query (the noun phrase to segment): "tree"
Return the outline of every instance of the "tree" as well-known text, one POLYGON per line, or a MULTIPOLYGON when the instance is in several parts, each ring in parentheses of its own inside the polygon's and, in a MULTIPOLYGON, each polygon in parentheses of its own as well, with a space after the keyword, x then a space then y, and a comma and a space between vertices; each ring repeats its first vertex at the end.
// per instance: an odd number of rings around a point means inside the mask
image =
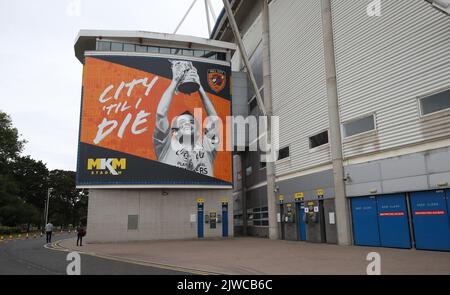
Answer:
POLYGON ((0 110, 0 225, 15 226, 22 224, 31 224, 40 225, 43 217, 48 188, 53 187, 49 209, 49 216, 55 225, 77 225, 80 221, 85 222, 87 209, 87 191, 76 189, 75 184, 75 172, 71 171, 55 170, 49 172, 45 164, 41 161, 34 160, 29 156, 20 156, 26 140, 20 140, 18 130, 13 125, 10 117, 0 110))
POLYGON ((14 226, 24 223, 29 223, 39 224, 40 218, 39 206, 34 206, 39 203, 37 195, 42 191, 38 188, 43 185, 42 178, 37 176, 41 173, 45 177, 48 172, 45 166, 42 162, 37 162, 28 157, 20 157, 26 140, 20 140, 18 131, 13 125, 10 116, 0 110, 0 223, 9 226, 14 226))
POLYGON ((83 224, 86 217, 87 207, 87 191, 76 189, 75 180, 75 172, 71 171, 57 170, 52 170, 49 174, 49 185, 52 189, 49 213, 50 218, 56 223, 65 226, 70 224, 75 225, 83 221, 83 224))
POLYGON ((17 194, 19 190, 17 184, 14 179, 10 176, 6 175, 0 175, 0 223, 4 225, 11 226, 15 226, 19 224, 39 224, 40 220, 40 215, 38 209, 21 198, 17 194))
POLYGON ((18 185, 18 195, 27 202, 43 212, 45 205, 47 193, 47 183, 49 171, 43 162, 32 159, 28 156, 24 157, 18 157, 16 161, 12 165, 12 172, 18 185))
POLYGON ((17 129, 13 127, 12 122, 10 116, 0 110, 0 175, 8 172, 7 166, 10 162, 15 160, 23 149, 24 145, 27 142, 24 140, 19 140, 19 134, 17 129))

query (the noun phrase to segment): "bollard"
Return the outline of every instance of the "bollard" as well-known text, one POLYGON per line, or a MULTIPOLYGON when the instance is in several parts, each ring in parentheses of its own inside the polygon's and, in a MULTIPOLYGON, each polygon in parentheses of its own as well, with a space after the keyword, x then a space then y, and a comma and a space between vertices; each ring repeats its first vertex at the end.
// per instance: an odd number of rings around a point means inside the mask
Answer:
POLYGON ((26 237, 26 239, 29 239, 29 234, 27 232, 26 237))
POLYGON ((13 240, 13 236, 11 235, 9 235, 9 240, 13 240))
POLYGON ((18 234, 17 239, 21 240, 22 239, 22 235, 20 234, 18 234))
POLYGON ((33 238, 36 239, 37 237, 36 233, 35 235, 34 233, 33 238))
POLYGON ((0 241, 3 241, 4 239, 3 235, 1 236, 0 237, 0 241))

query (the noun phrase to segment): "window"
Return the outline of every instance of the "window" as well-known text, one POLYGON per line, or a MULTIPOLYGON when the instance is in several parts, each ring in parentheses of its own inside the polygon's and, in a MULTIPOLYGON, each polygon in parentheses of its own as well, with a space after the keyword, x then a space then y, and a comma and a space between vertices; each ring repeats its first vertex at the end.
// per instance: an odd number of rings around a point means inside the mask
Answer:
POLYGON ((207 58, 216 60, 216 53, 214 52, 209 51, 205 51, 205 53, 204 57, 207 58))
POLYGON ((123 51, 128 52, 135 52, 135 45, 133 44, 124 44, 124 46, 123 51))
POLYGON ((245 171, 246 171, 246 176, 250 176, 252 173, 252 167, 250 166, 248 166, 245 171))
POLYGON ((147 48, 149 54, 150 53, 157 53, 159 52, 159 48, 157 47, 150 46, 147 48))
POLYGON ((191 50, 183 49, 183 53, 181 53, 185 56, 193 56, 194 54, 193 50, 191 50))
POLYGON ((226 60, 226 53, 220 52, 218 52, 217 55, 217 60, 227 61, 226 60))
POLYGON ((278 160, 281 160, 289 157, 290 155, 289 147, 287 147, 280 149, 279 152, 278 160))
POLYGON ((366 117, 354 120, 343 124, 344 133, 344 137, 348 137, 362 133, 372 130, 375 130, 375 119, 374 115, 371 115, 366 117))
POLYGON ((140 45, 136 45, 136 52, 147 52, 147 46, 140 45))
POLYGON ((328 143, 329 142, 328 135, 328 131, 324 131, 316 135, 309 137, 309 145, 310 149, 324 145, 328 143))
POLYGON ((226 60, 227 55, 224 53, 209 51, 188 49, 174 48, 153 46, 149 46, 140 44, 134 44, 117 42, 103 41, 99 39, 96 43, 96 50, 101 51, 118 51, 131 52, 152 53, 171 54, 176 55, 191 56, 211 59, 216 60, 226 60))
POLYGON ((137 230, 138 228, 138 215, 128 215, 128 230, 137 230))
POLYGON ((266 162, 260 162, 260 167, 261 169, 266 168, 266 162))
POLYGON ((111 49, 111 43, 106 41, 98 41, 97 44, 97 50, 100 51, 110 51, 111 49))
POLYGON ((182 49, 172 48, 170 49, 170 53, 176 55, 180 55, 182 53, 182 49))
POLYGON ((250 226, 268 226, 268 207, 260 207, 258 208, 248 209, 247 212, 247 224, 250 226))
POLYGON ((203 57, 205 53, 204 51, 200 50, 195 50, 194 52, 194 56, 197 57, 203 57))
POLYGON ((421 114, 422 116, 438 112, 446 109, 450 109, 450 89, 445 91, 426 97, 420 99, 420 106, 421 114))
POLYGON ((162 47, 160 49, 160 53, 163 54, 170 54, 170 48, 166 48, 162 47))
POLYGON ((111 45, 111 51, 123 51, 123 44, 121 43, 112 42, 111 45))

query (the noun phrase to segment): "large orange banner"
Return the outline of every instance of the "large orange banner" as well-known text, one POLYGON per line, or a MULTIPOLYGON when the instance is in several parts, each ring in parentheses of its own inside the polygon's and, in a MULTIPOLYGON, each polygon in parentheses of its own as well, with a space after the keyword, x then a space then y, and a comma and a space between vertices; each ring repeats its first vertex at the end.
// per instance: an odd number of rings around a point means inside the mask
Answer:
POLYGON ((229 136, 226 126, 227 118, 231 112, 230 68, 223 65, 186 60, 136 56, 96 56, 86 57, 83 73, 83 87, 77 181, 79 185, 88 184, 148 184, 152 185, 179 184, 194 184, 201 185, 228 184, 232 182, 231 152, 227 151, 229 136))

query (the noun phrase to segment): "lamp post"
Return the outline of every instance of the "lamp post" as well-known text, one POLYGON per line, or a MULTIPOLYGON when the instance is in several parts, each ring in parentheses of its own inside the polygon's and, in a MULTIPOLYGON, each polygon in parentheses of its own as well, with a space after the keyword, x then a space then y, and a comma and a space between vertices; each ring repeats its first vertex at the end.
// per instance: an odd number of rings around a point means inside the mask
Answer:
POLYGON ((45 209, 45 225, 43 226, 47 225, 48 221, 48 217, 49 207, 50 194, 52 190, 52 188, 48 188, 46 204, 45 209))

